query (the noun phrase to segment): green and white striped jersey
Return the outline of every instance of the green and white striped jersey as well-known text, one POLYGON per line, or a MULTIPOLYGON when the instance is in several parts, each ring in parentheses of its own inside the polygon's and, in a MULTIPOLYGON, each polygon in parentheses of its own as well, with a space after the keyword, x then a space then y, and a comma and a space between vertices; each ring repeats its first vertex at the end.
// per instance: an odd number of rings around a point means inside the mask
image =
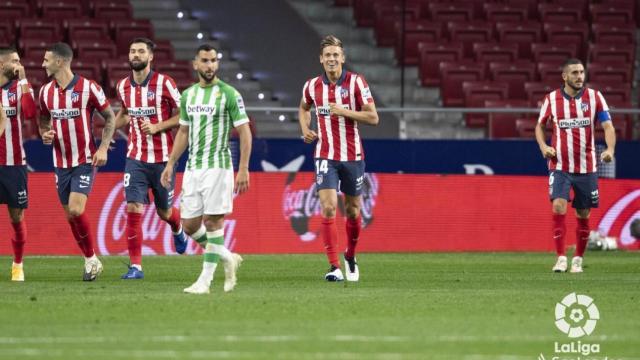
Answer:
POLYGON ((189 158, 186 166, 188 170, 199 169, 217 168, 232 169, 231 152, 229 146, 229 135, 232 128, 249 122, 245 109, 242 97, 236 89, 220 80, 217 80, 214 85, 203 88, 197 83, 182 92, 180 110, 180 125, 189 126, 189 158))

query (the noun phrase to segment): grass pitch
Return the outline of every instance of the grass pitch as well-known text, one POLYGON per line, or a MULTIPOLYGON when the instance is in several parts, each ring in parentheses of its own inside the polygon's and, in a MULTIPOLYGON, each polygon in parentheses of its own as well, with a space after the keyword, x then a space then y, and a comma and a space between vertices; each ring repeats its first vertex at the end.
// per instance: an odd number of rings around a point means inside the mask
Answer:
POLYGON ((360 283, 327 283, 322 279, 326 268, 324 255, 247 255, 238 275, 240 281, 235 291, 227 294, 222 291, 223 273, 220 265, 210 296, 183 295, 182 290, 195 280, 201 268, 201 257, 145 257, 144 262, 146 280, 126 281, 118 279, 126 270, 124 257, 102 257, 106 270, 96 282, 81 282, 82 262, 81 257, 26 257, 25 262, 26 283, 9 282, 10 257, 0 257, 0 264, 5 274, 0 280, 0 359, 198 359, 228 358, 251 359, 437 359, 500 360, 553 358, 555 342, 570 343, 570 339, 555 327, 554 307, 567 293, 575 292, 593 297, 601 316, 592 335, 578 339, 583 343, 599 344, 600 354, 562 354, 560 359, 640 359, 640 258, 638 253, 594 253, 586 254, 584 274, 555 274, 550 271, 555 255, 538 253, 384 254, 361 254, 360 259, 361 279, 360 283))

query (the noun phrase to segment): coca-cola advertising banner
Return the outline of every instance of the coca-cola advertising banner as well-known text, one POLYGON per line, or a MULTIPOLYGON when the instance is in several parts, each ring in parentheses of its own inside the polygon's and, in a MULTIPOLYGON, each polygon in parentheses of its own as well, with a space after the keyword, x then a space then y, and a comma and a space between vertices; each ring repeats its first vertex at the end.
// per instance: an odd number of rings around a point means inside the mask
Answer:
MULTIPOLYGON (((362 211, 363 225, 359 250, 373 252, 483 251, 550 251, 554 248, 551 236, 551 205, 548 199, 548 181, 546 177, 508 176, 495 176, 376 174, 366 174, 362 211)), ((225 223, 226 245, 241 253, 315 253, 323 251, 320 229, 320 207, 312 172, 274 173, 251 173, 251 187, 249 192, 234 198, 234 213, 228 216, 225 223)), ((79 254, 56 194, 53 173, 32 173, 29 178, 29 208, 26 212, 28 234, 26 254, 79 254)), ((86 208, 96 240, 96 247, 101 255, 126 255, 126 207, 121 174, 99 172, 86 208)), ((601 207, 592 212, 591 227, 618 239, 621 247, 636 247, 628 230, 632 219, 640 217, 640 180, 600 180, 601 207)), ((144 254, 174 254, 170 229, 155 213, 154 206, 146 206, 143 218, 144 254)), ((12 231, 7 217, 0 224, 4 240, 0 242, 0 254, 11 254, 10 238, 12 231)), ((341 247, 345 245, 344 211, 340 203, 338 223, 341 247)), ((568 218, 568 241, 574 241, 575 222, 571 212, 568 218)), ((201 253, 200 249, 192 241, 187 253, 201 253)), ((178 174, 178 189, 182 178, 178 174)), ((177 196, 175 207, 180 203, 177 196)))

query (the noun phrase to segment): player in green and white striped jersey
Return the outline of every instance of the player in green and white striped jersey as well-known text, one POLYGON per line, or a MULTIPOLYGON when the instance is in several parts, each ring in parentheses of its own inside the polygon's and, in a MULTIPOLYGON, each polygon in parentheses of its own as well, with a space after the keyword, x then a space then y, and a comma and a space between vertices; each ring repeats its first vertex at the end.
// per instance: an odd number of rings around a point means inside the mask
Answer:
POLYGON ((204 260, 202 272, 195 283, 183 291, 199 295, 208 293, 219 258, 223 261, 225 272, 224 292, 232 291, 236 284, 236 271, 242 261, 240 255, 231 252, 224 246, 224 216, 232 212, 233 206, 233 192, 241 194, 249 190, 249 176, 248 167, 252 141, 249 122, 241 95, 231 86, 218 79, 217 74, 219 64, 216 50, 209 45, 204 44, 199 47, 193 63, 194 70, 198 72, 199 82, 184 91, 181 98, 180 125, 169 160, 163 172, 161 180, 164 186, 168 186, 176 163, 184 151, 188 148, 189 156, 183 179, 181 205, 181 213, 184 231, 188 234, 204 248, 204 260), (240 156, 238 172, 234 183, 229 138, 232 127, 237 129, 240 140, 240 156))

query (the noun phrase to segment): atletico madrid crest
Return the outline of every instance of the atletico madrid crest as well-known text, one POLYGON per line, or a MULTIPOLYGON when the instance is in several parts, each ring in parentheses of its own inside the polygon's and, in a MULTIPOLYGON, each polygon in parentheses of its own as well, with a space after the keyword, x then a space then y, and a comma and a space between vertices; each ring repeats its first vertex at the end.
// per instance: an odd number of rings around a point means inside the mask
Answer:
POLYGON ((79 100, 79 93, 77 92, 72 92, 71 97, 71 102, 74 103, 78 102, 79 100))
POLYGON ((587 103, 581 103, 581 108, 582 112, 587 112, 589 109, 589 104, 587 103))

